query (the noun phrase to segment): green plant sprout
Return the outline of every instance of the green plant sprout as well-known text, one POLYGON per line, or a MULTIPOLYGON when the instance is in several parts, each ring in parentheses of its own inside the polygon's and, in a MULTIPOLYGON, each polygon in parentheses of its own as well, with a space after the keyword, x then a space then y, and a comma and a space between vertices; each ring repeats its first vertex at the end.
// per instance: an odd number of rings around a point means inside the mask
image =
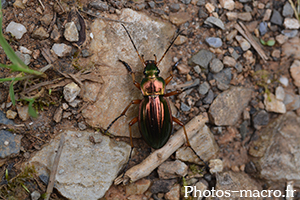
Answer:
MULTIPOLYGON (((14 91, 14 84, 18 81, 20 81, 31 78, 29 76, 25 76, 25 73, 33 75, 39 76, 43 75, 43 73, 35 70, 30 69, 15 53, 4 37, 3 33, 2 32, 2 20, 3 16, 2 9, 2 4, 1 0, 0 1, 0 44, 8 58, 11 60, 12 64, 8 65, 7 65, 0 63, 0 67, 7 68, 11 69, 12 72, 21 72, 20 74, 14 77, 6 78, 0 78, 0 82, 12 81, 11 82, 9 86, 9 94, 13 105, 16 105, 16 103, 14 91)), ((37 117, 37 113, 36 112, 32 106, 34 99, 25 98, 23 99, 29 102, 28 111, 31 116, 36 117, 37 117)))
POLYGON ((35 167, 33 166, 26 166, 22 172, 14 177, 10 178, 8 169, 5 170, 5 178, 6 184, 3 184, 0 188, 0 193, 9 199, 11 197, 18 196, 18 193, 20 193, 20 189, 23 188, 26 192, 30 194, 30 190, 25 186, 26 182, 31 181, 32 181, 36 172, 35 167))
POLYGON ((271 46, 275 45, 275 40, 272 39, 267 41, 266 43, 263 39, 260 39, 261 44, 265 45, 266 46, 271 46))

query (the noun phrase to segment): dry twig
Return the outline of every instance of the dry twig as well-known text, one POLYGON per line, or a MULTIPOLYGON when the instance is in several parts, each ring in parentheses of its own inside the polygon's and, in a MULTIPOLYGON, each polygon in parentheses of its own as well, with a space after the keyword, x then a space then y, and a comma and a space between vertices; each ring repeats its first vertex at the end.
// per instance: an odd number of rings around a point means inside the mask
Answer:
POLYGON ((235 28, 245 37, 258 53, 265 63, 266 61, 267 63, 268 58, 264 52, 264 51, 260 46, 253 38, 251 34, 247 29, 242 22, 240 22, 238 23, 241 25, 235 24, 235 28))
POLYGON ((46 192, 46 196, 45 200, 49 200, 51 194, 53 190, 55 179, 56 174, 57 172, 59 161, 63 148, 65 140, 64 134, 62 134, 60 139, 60 143, 59 144, 56 156, 55 156, 49 180, 46 192))
MULTIPOLYGON (((133 167, 126 172, 124 176, 122 174, 114 180, 114 184, 118 185, 123 182, 123 184, 127 184, 129 182, 134 182, 142 178, 147 176, 156 168, 167 159, 181 146, 187 141, 182 128, 176 132, 162 148, 155 151, 150 155, 140 164, 133 167)), ((197 134, 202 134, 198 132, 205 124, 208 120, 208 118, 200 115, 193 118, 189 123, 185 125, 187 133, 189 139, 193 138, 197 134)))

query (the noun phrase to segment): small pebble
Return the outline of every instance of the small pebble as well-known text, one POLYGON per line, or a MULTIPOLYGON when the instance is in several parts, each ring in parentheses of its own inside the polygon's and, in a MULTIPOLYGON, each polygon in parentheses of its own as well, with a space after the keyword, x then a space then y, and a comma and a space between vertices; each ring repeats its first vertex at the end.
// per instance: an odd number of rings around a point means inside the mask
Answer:
POLYGON ((198 74, 199 74, 201 73, 201 69, 199 65, 197 65, 193 67, 194 71, 198 74))
POLYGON ((240 45, 244 52, 245 51, 246 51, 251 48, 251 46, 249 42, 245 39, 244 38, 244 37, 238 35, 235 37, 237 41, 238 41, 240 45))
POLYGON ((265 35, 268 31, 268 26, 267 22, 261 22, 259 25, 259 31, 261 36, 265 35))
POLYGON ((38 200, 41 196, 41 194, 37 191, 33 191, 31 194, 31 200, 38 200))
POLYGON ((252 20, 252 16, 250 12, 244 12, 242 13, 238 13, 238 19, 242 20, 243 21, 251 21, 252 20))
POLYGON ((209 161, 209 170, 211 174, 218 173, 223 171, 223 161, 220 159, 213 159, 209 161))
POLYGON ((224 67, 223 63, 217 58, 215 58, 211 61, 210 66, 210 71, 213 73, 217 73, 221 71, 224 67))
POLYGON ((211 13, 215 10, 215 6, 214 5, 210 3, 206 3, 205 7, 209 13, 211 13))
POLYGON ((234 67, 236 64, 236 63, 235 59, 229 56, 225 56, 223 59, 223 64, 230 67, 234 67))
POLYGON ((25 65, 29 65, 30 63, 31 56, 28 54, 22 54, 21 52, 17 51, 14 53, 23 61, 25 65))
POLYGON ((10 22, 6 28, 6 32, 8 32, 12 34, 16 39, 21 39, 22 37, 27 31, 24 25, 20 24, 21 23, 17 23, 13 21, 11 22, 10 22))
POLYGON ((69 107, 67 103, 63 103, 62 105, 62 109, 65 110, 69 107))
POLYGON ((212 47, 217 48, 218 48, 222 46, 222 40, 219 38, 213 37, 209 37, 204 40, 212 47))
POLYGON ((102 1, 98 0, 94 1, 93 1, 89 3, 90 6, 98 10, 103 11, 108 11, 108 7, 109 9, 107 2, 102 1))
POLYGON ((273 12, 271 13, 273 13, 270 22, 271 20, 271 23, 281 26, 283 22, 283 19, 281 15, 277 10, 273 10, 273 12))
POLYGON ((87 127, 83 121, 82 121, 78 123, 78 126, 80 130, 85 130, 87 127))
POLYGON ((271 9, 267 9, 264 16, 262 21, 269 21, 271 16, 272 10, 271 9))
POLYGON ((67 41, 74 42, 78 41, 79 39, 79 35, 78 31, 74 22, 72 21, 73 22, 69 22, 65 24, 65 26, 64 37, 65 37, 67 41))
POLYGON ((42 27, 37 28, 39 29, 34 30, 32 34, 31 35, 32 38, 43 40, 48 38, 49 36, 49 35, 46 30, 42 27))
POLYGON ((32 54, 32 51, 31 51, 25 47, 23 46, 19 46, 19 51, 24 54, 32 54))
POLYGON ((63 43, 59 44, 57 44, 57 43, 53 45, 52 48, 52 49, 57 56, 62 57, 66 56, 70 54, 72 50, 72 47, 63 43))
POLYGON ((254 126, 263 126, 268 124, 269 122, 269 115, 265 110, 261 110, 257 112, 253 115, 253 121, 252 119, 254 126))
POLYGON ((298 30, 282 30, 281 32, 283 35, 289 37, 287 38, 292 38, 296 36, 297 36, 298 32, 298 30))
POLYGON ((284 87, 278 86, 275 91, 275 95, 277 100, 283 101, 285 97, 285 92, 283 88, 284 87))
POLYGON ((179 64, 177 67, 179 73, 182 74, 188 74, 190 72, 190 68, 187 66, 183 64, 179 64))
POLYGON ((234 39, 237 34, 237 30, 236 29, 232 31, 226 36, 226 40, 230 41, 234 39))
POLYGON ((283 24, 286 29, 298 29, 300 28, 300 24, 298 20, 294 18, 285 18, 284 22, 283 24))
POLYGON ((292 7, 288 1, 287 1, 283 7, 282 15, 285 17, 291 17, 292 18, 294 14, 294 11, 292 7))
POLYGON ((15 119, 17 115, 17 112, 11 111, 13 110, 8 110, 6 113, 6 117, 9 119, 15 119))
POLYGON ((201 84, 200 85, 198 91, 201 95, 205 95, 208 91, 210 88, 210 87, 209 83, 205 81, 206 82, 204 82, 201 84))
POLYGON ((279 44, 283 44, 288 40, 288 36, 286 36, 282 34, 276 36, 276 40, 279 44))
POLYGON ((81 89, 80 88, 76 83, 72 82, 73 83, 70 83, 65 86, 63 91, 64 97, 67 102, 71 102, 74 101, 77 96, 80 92, 81 89))
POLYGON ((207 18, 204 22, 206 24, 210 25, 214 25, 222 29, 223 30, 225 30, 225 27, 223 22, 219 19, 215 17, 211 16, 207 18))
POLYGON ((180 9, 180 5, 176 3, 172 3, 169 8, 170 10, 170 12, 178 12, 180 9))
POLYGON ((210 88, 209 91, 207 95, 203 100, 203 103, 206 104, 211 104, 214 98, 214 94, 212 90, 210 88))
POLYGON ((191 108, 191 107, 182 102, 181 101, 181 106, 180 107, 182 111, 186 112, 190 110, 191 108))
POLYGON ((235 2, 232 0, 220 0, 220 5, 224 8, 228 10, 233 10, 235 7, 235 2))

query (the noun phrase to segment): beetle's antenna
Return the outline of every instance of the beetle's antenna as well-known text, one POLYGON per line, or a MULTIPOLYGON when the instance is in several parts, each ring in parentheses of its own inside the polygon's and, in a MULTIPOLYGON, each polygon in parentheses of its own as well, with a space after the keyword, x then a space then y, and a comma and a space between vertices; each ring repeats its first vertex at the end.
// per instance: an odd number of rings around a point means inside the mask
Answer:
POLYGON ((130 35, 128 31, 124 25, 122 24, 121 24, 125 30, 131 41, 135 49, 137 54, 138 54, 139 59, 140 59, 144 66, 145 68, 146 66, 145 62, 142 55, 141 57, 140 55, 133 41, 133 40, 130 35))
POLYGON ((184 30, 181 30, 175 37, 171 42, 169 46, 166 50, 161 58, 157 63, 157 67, 158 66, 165 56, 168 51, 171 47, 177 38, 184 30))

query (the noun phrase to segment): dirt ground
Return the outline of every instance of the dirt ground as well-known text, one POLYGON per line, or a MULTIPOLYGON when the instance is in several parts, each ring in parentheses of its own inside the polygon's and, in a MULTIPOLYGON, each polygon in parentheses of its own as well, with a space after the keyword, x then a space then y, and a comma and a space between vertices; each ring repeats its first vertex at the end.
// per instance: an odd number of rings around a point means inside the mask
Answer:
MULTIPOLYGON (((34 78, 30 80, 16 83, 14 87, 17 100, 20 96, 20 92, 29 96, 39 95, 35 102, 34 107, 38 110, 39 118, 31 118, 24 123, 19 117, 14 119, 15 124, 25 124, 18 127, 10 127, 13 132, 24 135, 21 141, 21 152, 16 156, 0 160, 0 177, 5 177, 6 169, 9 169, 9 177, 15 177, 23 171, 19 168, 34 152, 38 151, 62 130, 67 129, 78 129, 78 123, 84 119, 80 112, 86 105, 84 101, 76 108, 69 108, 73 115, 69 118, 64 118, 58 124, 52 119, 56 110, 64 101, 63 96, 63 87, 56 87, 51 90, 51 94, 47 91, 36 90, 29 92, 25 91, 36 84, 50 81, 60 78, 64 78, 63 74, 73 74, 90 66, 77 63, 78 59, 82 57, 82 52, 90 41, 88 40, 78 49, 73 45, 72 56, 68 56, 58 59, 52 56, 46 56, 46 50, 51 48, 55 41, 51 38, 39 39, 31 37, 31 33, 39 26, 43 26, 48 34, 52 31, 54 22, 58 27, 58 32, 63 33, 63 26, 67 22, 71 9, 75 7, 83 17, 87 26, 88 31, 96 13, 105 16, 106 13, 115 13, 124 8, 130 8, 167 21, 170 13, 168 9, 172 3, 179 3, 191 17, 189 22, 175 27, 182 30, 188 41, 180 45, 174 45, 169 53, 174 57, 182 59, 181 63, 187 64, 190 57, 201 49, 209 49, 203 38, 210 37, 218 37, 223 38, 224 31, 203 25, 205 19, 198 18, 199 6, 193 3, 186 5, 176 0, 155 0, 155 10, 150 7, 147 0, 127 1, 119 1, 107 0, 108 9, 104 11, 97 10, 89 5, 90 1, 86 0, 76 1, 61 1, 63 2, 45 0, 41 1, 43 6, 38 1, 27 0, 24 8, 20 8, 22 3, 17 7, 14 1, 7 1, 7 5, 3 10, 3 31, 11 20, 22 24, 26 27, 29 34, 25 34, 19 41, 4 31, 4 36, 14 50, 18 50, 18 46, 25 46, 36 54, 35 58, 31 58, 29 66, 33 69, 38 70, 44 67, 54 60, 52 64, 57 67, 47 70, 46 77, 40 78, 34 78), (201 23, 204 27, 196 27, 196 22, 201 23), (163 10, 166 14, 158 14, 163 10), (138 6, 145 3, 145 7, 138 6), (29 126, 29 122, 35 122, 29 126), (55 15, 55 20, 51 19, 55 15)), ((255 130, 253 126, 249 128, 247 135, 241 140, 237 126, 223 127, 220 135, 220 127, 210 127, 220 148, 220 155, 227 169, 243 170, 249 161, 247 152, 243 146, 247 146, 255 130)), ((262 98, 264 88, 259 86, 264 80, 250 75, 255 67, 247 63, 241 63, 244 67, 240 76, 236 72, 230 84, 235 85, 246 85, 255 89, 256 100, 262 98)), ((274 80, 283 75, 291 79, 289 72, 285 69, 289 67, 293 60, 289 58, 283 58, 278 61, 273 60, 265 64, 255 52, 256 66, 268 71, 268 76, 274 80)), ((134 144, 138 153, 130 163, 129 167, 139 163, 150 154, 151 150, 142 139, 134 139, 134 144)), ((207 77, 201 75, 191 68, 190 73, 181 75, 177 70, 173 70, 174 79, 179 85, 195 78, 205 81, 207 77)), ((207 111, 209 106, 194 107, 186 112, 180 112, 179 119, 186 123, 201 112, 207 111)), ((30 191, 37 190, 44 194, 46 186, 39 178, 29 179, 26 185, 30 191)), ((0 83, 0 104, 10 102, 9 91, 9 82, 0 83)), ((15 188, 15 199, 30 199, 30 194, 20 187, 15 188)), ((230 28, 236 22, 226 20, 226 10, 217 8, 220 19, 230 28)), ((17 72, 11 73, 10 69, 0 68, 0 77, 8 77, 17 76, 17 72)), ((254 9, 252 15, 254 20, 260 20, 263 16, 262 10, 254 9)), ((0 63, 7 64, 11 63, 1 48, 0 51, 0 63)), ((271 38, 276 38, 277 31, 270 31, 262 37, 266 41, 271 38)), ((286 1, 280 0, 271 2, 274 9, 281 8, 286 1)), ((274 89, 278 86, 279 82, 273 82, 268 85, 270 92, 274 93, 274 89)), ((55 190, 50 199, 65 199, 55 190)), ((180 101, 178 96, 172 99, 175 106, 180 110, 180 101)), ((197 89, 193 89, 190 95, 194 101, 197 97, 197 89)), ((229 53, 224 50, 224 54, 217 54, 220 60, 229 53)), ((244 7, 237 3, 240 7, 235 10, 242 13, 244 7)), ((72 45, 62 37, 56 41, 62 41, 67 44, 72 45)), ((231 44, 223 43, 222 49, 227 49, 231 44)), ((8 108, 1 108, 4 112, 10 109, 16 110, 15 106, 8 108)), ((268 4, 268 0, 259 0, 258 3, 268 4)), ((116 138, 129 143, 129 138, 116 138)), ((274 118, 279 114, 271 113, 269 117, 274 118)), ((273 47, 265 47, 271 53, 273 47)), ((156 177, 158 175, 153 172, 150 176, 156 177)), ((5 186, 0 184, 1 192, 5 186)), ((241 124, 242 118, 236 123, 241 124)), ((211 3, 218 4, 215 0, 211 3)), ((0 125, 2 129, 6 125, 0 125)), ((5 199, 3 195, 0 199, 5 199)), ((20 103, 27 104, 22 101, 20 103)))

